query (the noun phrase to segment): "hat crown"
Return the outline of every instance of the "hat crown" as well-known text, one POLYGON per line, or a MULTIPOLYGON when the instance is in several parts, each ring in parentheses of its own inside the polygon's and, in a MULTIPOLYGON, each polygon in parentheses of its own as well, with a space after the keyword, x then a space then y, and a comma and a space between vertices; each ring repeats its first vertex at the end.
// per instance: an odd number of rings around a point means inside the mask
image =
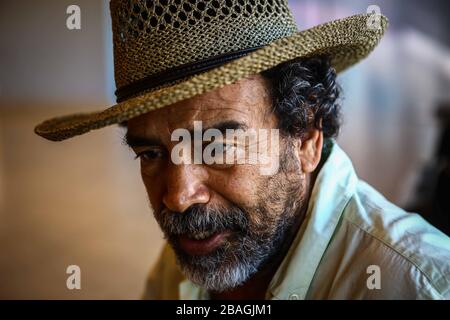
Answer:
POLYGON ((265 45, 277 39, 291 35, 298 30, 287 4, 287 0, 111 0, 110 5, 113 29, 115 78, 117 88, 121 88, 150 76, 155 75, 173 68, 228 53, 265 45))

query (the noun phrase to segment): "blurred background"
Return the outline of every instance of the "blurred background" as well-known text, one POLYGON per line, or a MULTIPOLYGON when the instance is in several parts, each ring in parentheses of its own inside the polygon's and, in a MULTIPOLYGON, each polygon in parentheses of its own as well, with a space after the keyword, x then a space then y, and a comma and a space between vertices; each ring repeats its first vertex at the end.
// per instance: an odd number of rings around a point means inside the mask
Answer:
MULTIPOLYGON (((0 299, 134 299, 140 297, 148 271, 155 260, 163 243, 162 234, 152 216, 144 188, 140 180, 138 164, 121 141, 123 133, 118 127, 107 128, 62 143, 51 143, 33 134, 34 124, 50 117, 74 112, 99 110, 114 103, 113 55, 108 0, 22 0, 12 1, 0 0, 0 299), (67 290, 66 285, 66 267, 73 264, 81 267, 81 290, 67 290), (81 30, 68 30, 66 26, 66 8, 75 3, 81 8, 81 30)), ((431 215, 437 204, 449 194, 443 172, 449 176, 448 157, 449 121, 450 55, 449 19, 450 3, 444 0, 382 0, 377 1, 355 0, 290 0, 300 30, 334 19, 365 12, 369 5, 377 5, 390 20, 390 28, 379 46, 369 58, 339 76, 344 92, 344 124, 338 141, 353 160, 357 173, 395 203, 405 208, 417 211, 443 230, 448 231, 448 215, 431 215)))

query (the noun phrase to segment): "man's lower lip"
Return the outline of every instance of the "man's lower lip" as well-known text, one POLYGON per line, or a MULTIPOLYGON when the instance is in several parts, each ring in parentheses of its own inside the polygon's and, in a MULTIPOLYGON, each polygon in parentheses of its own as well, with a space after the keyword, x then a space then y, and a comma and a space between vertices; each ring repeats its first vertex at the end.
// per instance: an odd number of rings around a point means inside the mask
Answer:
POLYGON ((215 233, 210 236, 210 237, 200 240, 193 239, 182 235, 178 237, 180 248, 188 254, 193 255, 205 255, 211 253, 214 249, 218 248, 222 244, 223 244, 230 232, 226 231, 215 233))

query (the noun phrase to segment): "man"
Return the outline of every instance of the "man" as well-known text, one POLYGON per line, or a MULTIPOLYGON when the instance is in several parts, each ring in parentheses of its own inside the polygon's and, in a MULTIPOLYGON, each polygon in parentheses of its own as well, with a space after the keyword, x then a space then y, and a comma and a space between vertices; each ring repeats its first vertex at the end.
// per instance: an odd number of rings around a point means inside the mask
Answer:
POLYGON ((450 298, 450 240, 417 215, 407 213, 390 203, 368 185, 358 179, 348 158, 333 139, 338 133, 340 121, 339 88, 336 82, 336 74, 367 56, 375 47, 388 25, 384 17, 360 15, 336 21, 302 32, 297 31, 286 1, 126 1, 111 1, 118 104, 102 112, 69 116, 45 121, 34 130, 49 140, 63 140, 110 124, 119 123, 127 128, 126 141, 141 161, 141 173, 155 216, 168 241, 148 280, 145 298, 156 299, 442 299, 450 298))

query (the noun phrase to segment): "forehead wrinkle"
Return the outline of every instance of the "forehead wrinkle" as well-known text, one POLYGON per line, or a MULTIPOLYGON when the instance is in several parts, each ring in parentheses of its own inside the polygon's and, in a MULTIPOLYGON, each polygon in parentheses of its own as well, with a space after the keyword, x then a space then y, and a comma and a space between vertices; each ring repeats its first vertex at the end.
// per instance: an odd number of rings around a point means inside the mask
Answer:
POLYGON ((178 121, 180 116, 173 115, 177 118, 171 121, 171 117, 167 117, 167 127, 168 131, 172 131, 178 128, 187 128, 192 126, 194 121, 200 121, 204 122, 213 120, 227 118, 231 118, 228 120, 235 120, 231 113, 221 114, 220 112, 216 113, 213 111, 232 111, 242 116, 243 115, 244 120, 247 121, 249 117, 248 112, 243 111, 239 108, 227 107, 223 108, 217 107, 202 109, 196 109, 193 114, 187 114, 183 112, 183 117, 186 117, 186 120, 178 121), (189 123, 182 123, 186 121, 189 123), (213 112, 213 114, 210 113, 213 112))
POLYGON ((244 117, 244 121, 251 121, 256 117, 265 120, 268 114, 267 110, 259 110, 264 106, 263 101, 267 101, 266 89, 258 76, 254 76, 241 81, 207 93, 201 96, 194 97, 184 101, 179 102, 167 107, 165 117, 165 128, 161 128, 163 132, 167 132, 169 136, 172 131, 183 126, 180 124, 187 125, 184 121, 191 121, 187 127, 192 126, 194 120, 199 120, 208 121, 215 118, 223 118, 220 112, 232 112, 244 117), (256 86, 250 84, 257 82, 256 86), (209 116, 210 111, 214 114, 209 116))
POLYGON ((272 108, 272 103, 269 99, 269 101, 266 101, 266 106, 261 107, 264 109, 262 119, 263 117, 263 122, 271 121, 269 120, 276 116, 275 115, 274 111, 272 108))
POLYGON ((228 107, 223 108, 217 107, 219 108, 216 107, 205 110, 204 110, 207 114, 208 115, 201 120, 207 120, 226 117, 229 117, 233 115, 233 113, 237 113, 245 118, 249 117, 248 112, 240 108, 228 107), (219 112, 214 112, 217 111, 219 112), (227 112, 230 111, 232 112, 227 112))
POLYGON ((259 99, 256 97, 263 97, 267 96, 268 92, 268 83, 266 79, 260 74, 255 74, 239 81, 231 85, 226 87, 228 90, 219 91, 218 93, 221 98, 227 101, 236 101, 245 100, 248 104, 252 105, 257 104, 259 99), (226 93, 232 93, 227 95, 225 96, 226 93))

